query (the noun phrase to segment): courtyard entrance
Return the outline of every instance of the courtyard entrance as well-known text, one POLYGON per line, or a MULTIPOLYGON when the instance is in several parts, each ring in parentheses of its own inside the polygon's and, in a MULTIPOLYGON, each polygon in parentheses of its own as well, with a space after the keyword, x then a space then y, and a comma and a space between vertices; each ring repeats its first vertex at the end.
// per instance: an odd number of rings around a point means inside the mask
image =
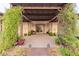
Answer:
POLYGON ((39 32, 43 33, 44 31, 44 24, 36 24, 36 32, 38 32, 41 33, 39 32))

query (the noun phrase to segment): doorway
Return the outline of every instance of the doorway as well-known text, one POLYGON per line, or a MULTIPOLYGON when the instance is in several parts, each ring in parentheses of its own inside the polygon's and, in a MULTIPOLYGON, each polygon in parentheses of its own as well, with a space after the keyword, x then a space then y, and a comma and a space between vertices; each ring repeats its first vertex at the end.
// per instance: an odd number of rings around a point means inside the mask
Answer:
POLYGON ((44 24, 36 24, 36 32, 41 33, 45 32, 44 31, 44 24))

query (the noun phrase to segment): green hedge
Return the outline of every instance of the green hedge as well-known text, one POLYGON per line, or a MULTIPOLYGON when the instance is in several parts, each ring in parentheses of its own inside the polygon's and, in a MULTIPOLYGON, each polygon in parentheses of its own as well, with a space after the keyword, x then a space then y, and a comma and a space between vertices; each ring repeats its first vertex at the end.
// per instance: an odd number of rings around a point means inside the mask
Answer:
POLYGON ((16 41, 17 39, 18 26, 21 19, 22 11, 21 7, 13 7, 9 9, 8 9, 4 15, 3 18, 3 28, 4 26, 3 30, 3 34, 1 35, 3 35, 3 39, 2 42, 3 42, 0 46, 0 52, 2 52, 2 51, 7 49, 8 48, 12 47, 16 41))

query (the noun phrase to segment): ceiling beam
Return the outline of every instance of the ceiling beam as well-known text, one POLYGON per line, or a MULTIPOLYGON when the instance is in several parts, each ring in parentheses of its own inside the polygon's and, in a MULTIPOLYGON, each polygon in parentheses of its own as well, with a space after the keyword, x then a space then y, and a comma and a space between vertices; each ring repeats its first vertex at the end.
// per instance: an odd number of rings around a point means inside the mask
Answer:
POLYGON ((26 20, 31 21, 33 20, 31 20, 27 17, 24 15, 22 15, 26 20))
MULTIPOLYGON (((58 17, 58 14, 50 20, 48 21, 50 22, 54 20, 54 19, 58 17)), ((62 11, 62 8, 57 10, 60 12, 62 11)))
POLYGON ((59 12, 53 13, 42 13, 44 12, 40 13, 29 13, 25 12, 27 13, 23 13, 23 15, 26 15, 33 16, 31 15, 36 16, 54 16, 59 12))
POLYGON ((58 15, 57 15, 50 20, 48 21, 50 22, 54 20, 56 18, 57 18, 58 15))
POLYGON ((60 7, 21 7, 24 9, 57 9, 58 10, 62 8, 60 7))

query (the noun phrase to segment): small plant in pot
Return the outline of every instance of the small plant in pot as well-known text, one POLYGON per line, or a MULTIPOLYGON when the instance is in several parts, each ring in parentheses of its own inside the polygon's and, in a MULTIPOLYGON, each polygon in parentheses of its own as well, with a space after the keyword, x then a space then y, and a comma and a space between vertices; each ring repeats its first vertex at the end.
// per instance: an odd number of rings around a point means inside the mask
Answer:
POLYGON ((24 36, 27 36, 27 33, 25 33, 24 36))
POLYGON ((53 33, 53 36, 56 36, 56 33, 53 33))
POLYGON ((37 33, 33 30, 31 30, 31 33, 33 34, 37 33))
POLYGON ((48 36, 53 36, 53 33, 52 32, 48 32, 46 33, 50 35, 48 36))
POLYGON ((31 30, 29 33, 28 31, 28 36, 31 36, 32 34, 31 30))

